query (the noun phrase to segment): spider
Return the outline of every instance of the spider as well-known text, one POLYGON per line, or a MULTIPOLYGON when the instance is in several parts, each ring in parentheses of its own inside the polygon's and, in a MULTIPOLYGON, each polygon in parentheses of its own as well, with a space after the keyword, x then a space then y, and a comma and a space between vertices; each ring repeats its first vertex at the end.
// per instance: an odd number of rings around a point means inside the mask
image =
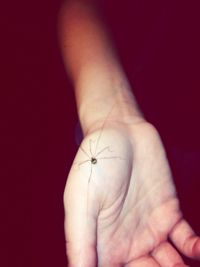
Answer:
MULTIPOLYGON (((102 153, 106 151, 113 152, 110 148, 111 147, 107 146, 99 151, 94 153, 92 151, 92 140, 89 140, 89 153, 81 146, 80 145, 80 149, 87 158, 87 159, 81 162, 77 163, 79 167, 84 164, 88 162, 89 164, 90 162, 90 173, 88 181, 89 184, 91 179, 93 168, 93 166, 99 164, 99 160, 106 159, 122 159, 119 157, 113 157, 101 156, 102 153)), ((95 150, 96 152, 96 149, 95 150)))
POLYGON ((80 166, 88 162, 89 164, 90 162, 90 172, 88 182, 89 184, 91 179, 93 169, 93 165, 97 165, 99 162, 99 160, 106 159, 122 159, 121 157, 117 156, 109 156, 111 157, 105 156, 101 156, 102 153, 106 151, 113 152, 110 148, 111 147, 107 146, 99 151, 97 151, 98 140, 97 140, 95 148, 95 152, 93 154, 92 147, 92 140, 89 140, 89 153, 81 146, 80 145, 80 149, 87 158, 88 159, 81 161, 83 162, 75 163, 79 166, 80 166))

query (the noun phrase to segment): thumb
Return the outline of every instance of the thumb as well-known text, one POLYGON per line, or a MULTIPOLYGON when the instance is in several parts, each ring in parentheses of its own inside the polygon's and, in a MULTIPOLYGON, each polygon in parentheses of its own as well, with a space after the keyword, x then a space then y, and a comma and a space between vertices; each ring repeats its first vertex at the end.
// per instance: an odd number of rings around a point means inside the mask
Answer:
POLYGON ((65 190, 64 196, 65 218, 64 226, 65 228, 66 246, 66 250, 68 258, 68 262, 70 267, 95 267, 97 260, 96 244, 97 240, 96 232, 97 226, 97 204, 94 198, 91 200, 89 196, 93 194, 91 192, 88 196, 88 193, 93 190, 82 172, 81 177, 80 176, 80 172, 76 173, 72 172, 71 173, 68 178, 67 184, 65 190))

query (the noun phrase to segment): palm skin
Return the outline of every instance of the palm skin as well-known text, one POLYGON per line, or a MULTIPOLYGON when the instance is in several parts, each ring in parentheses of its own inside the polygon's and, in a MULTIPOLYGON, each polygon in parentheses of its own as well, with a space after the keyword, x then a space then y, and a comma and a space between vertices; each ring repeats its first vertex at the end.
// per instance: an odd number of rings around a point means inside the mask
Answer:
POLYGON ((154 127, 144 121, 133 124, 125 124, 114 122, 108 122, 101 133, 99 129, 86 136, 77 154, 68 177, 64 195, 65 213, 66 213, 65 226, 67 245, 67 251, 70 267, 90 267, 94 266, 111 267, 125 266, 130 267, 166 267, 185 266, 179 254, 169 242, 169 238, 176 247, 187 256, 194 258, 200 257, 200 241, 183 218, 180 209, 170 170, 162 143, 158 134, 154 127), (97 160, 96 164, 92 164, 88 157, 92 154, 97 160))

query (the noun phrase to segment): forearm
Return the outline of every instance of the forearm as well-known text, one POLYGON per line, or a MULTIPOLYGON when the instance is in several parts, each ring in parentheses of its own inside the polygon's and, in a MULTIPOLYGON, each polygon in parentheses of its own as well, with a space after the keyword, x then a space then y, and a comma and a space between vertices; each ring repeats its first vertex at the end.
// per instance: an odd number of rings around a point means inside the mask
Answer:
POLYGON ((95 7, 82 1, 72 1, 63 6, 60 17, 60 39, 63 56, 66 68, 74 84, 80 121, 85 133, 97 121, 106 117, 114 103, 116 107, 112 116, 123 117, 141 115, 137 107, 135 99, 131 92, 129 83, 117 57, 104 26, 100 19, 95 7))

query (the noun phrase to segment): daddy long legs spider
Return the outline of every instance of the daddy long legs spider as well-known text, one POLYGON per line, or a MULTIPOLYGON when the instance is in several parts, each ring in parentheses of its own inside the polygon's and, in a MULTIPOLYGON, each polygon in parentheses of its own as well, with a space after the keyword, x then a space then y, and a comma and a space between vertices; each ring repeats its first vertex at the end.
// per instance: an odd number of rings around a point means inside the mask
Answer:
MULTIPOLYGON (((101 156, 106 150, 110 152, 113 152, 110 148, 109 146, 104 147, 104 148, 99 151, 96 151, 96 148, 94 153, 93 154, 92 147, 92 141, 90 138, 89 143, 89 153, 81 146, 80 145, 80 149, 87 158, 87 159, 82 161, 78 163, 75 163, 79 166, 80 166, 86 163, 90 163, 90 172, 88 180, 88 182, 89 184, 92 176, 93 166, 94 165, 99 164, 99 160, 110 159, 124 159, 119 156, 101 156)), ((98 140, 97 141, 98 143, 98 140)))
POLYGON ((79 148, 80 150, 84 156, 86 158, 82 160, 83 161, 73 163, 78 167, 79 170, 82 165, 89 164, 90 168, 88 171, 87 184, 87 211, 88 209, 88 201, 89 185, 94 172, 93 170, 96 169, 97 172, 97 166, 102 167, 103 166, 101 161, 106 160, 115 160, 113 159, 126 160, 118 155, 109 154, 114 152, 115 151, 111 150, 109 145, 104 143, 106 147, 102 147, 99 150, 100 140, 103 141, 104 137, 103 139, 101 139, 106 122, 113 109, 115 105, 116 104, 114 104, 104 121, 96 138, 96 140, 88 139, 84 142, 84 148, 81 144, 79 148), (106 155, 105 152, 109 152, 106 155))
POLYGON ((81 146, 80 145, 80 150, 84 155, 86 158, 86 159, 80 162, 76 162, 74 163, 78 165, 79 168, 82 165, 86 164, 90 164, 90 169, 88 174, 87 189, 87 215, 88 213, 88 204, 89 186, 92 176, 93 172, 93 168, 94 168, 97 166, 102 166, 101 164, 101 160, 107 160, 118 159, 123 160, 125 159, 119 156, 113 156, 105 155, 103 154, 107 151, 110 153, 115 152, 111 150, 109 146, 106 146, 98 151, 97 148, 98 141, 99 137, 96 142, 95 149, 92 147, 93 142, 90 138, 89 141, 89 150, 87 151, 81 146))

